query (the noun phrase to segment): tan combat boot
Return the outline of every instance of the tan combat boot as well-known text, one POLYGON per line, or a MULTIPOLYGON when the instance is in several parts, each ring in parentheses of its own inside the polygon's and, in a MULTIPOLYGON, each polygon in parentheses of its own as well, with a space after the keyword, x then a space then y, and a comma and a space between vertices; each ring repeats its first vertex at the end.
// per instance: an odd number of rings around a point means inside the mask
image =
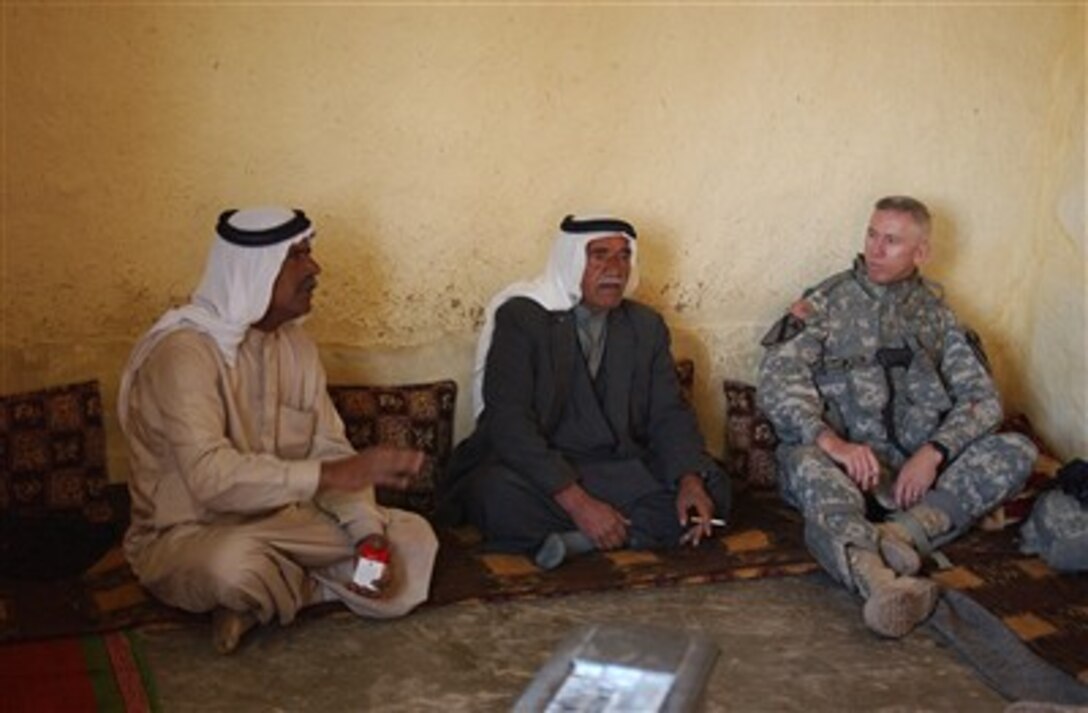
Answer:
POLYGON ((922 559, 904 528, 896 523, 886 522, 878 525, 880 555, 890 568, 898 575, 916 575, 922 568, 922 559))
POLYGON ((849 555, 851 567, 857 584, 865 601, 863 608, 863 620, 870 629, 879 635, 891 638, 900 638, 911 631, 931 614, 936 604, 938 592, 936 584, 928 579, 906 576, 898 577, 894 571, 887 566, 878 553, 857 548, 851 548, 849 555))
POLYGON ((929 554, 932 549, 930 541, 951 529, 952 523, 948 516, 942 511, 925 504, 918 504, 901 514, 877 526, 880 536, 880 551, 888 565, 899 575, 914 575, 921 569, 922 556, 929 554))

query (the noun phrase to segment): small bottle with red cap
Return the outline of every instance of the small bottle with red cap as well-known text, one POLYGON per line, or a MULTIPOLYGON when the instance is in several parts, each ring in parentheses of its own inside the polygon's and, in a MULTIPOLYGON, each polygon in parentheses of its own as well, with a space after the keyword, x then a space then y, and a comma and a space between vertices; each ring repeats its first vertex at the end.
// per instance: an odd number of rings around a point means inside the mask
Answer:
POLYGON ((380 592, 380 584, 388 566, 390 558, 390 550, 388 542, 384 536, 379 534, 372 534, 360 541, 356 547, 358 562, 353 576, 352 583, 369 592, 380 592))

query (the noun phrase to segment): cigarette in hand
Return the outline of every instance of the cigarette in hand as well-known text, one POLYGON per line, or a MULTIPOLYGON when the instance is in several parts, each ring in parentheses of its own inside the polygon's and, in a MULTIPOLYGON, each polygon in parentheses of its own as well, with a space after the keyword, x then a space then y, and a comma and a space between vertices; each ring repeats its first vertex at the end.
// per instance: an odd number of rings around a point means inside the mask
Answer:
POLYGON ((726 524, 725 519, 715 518, 711 518, 706 520, 700 516, 691 516, 690 521, 701 525, 704 521, 708 522, 712 526, 725 528, 726 524))

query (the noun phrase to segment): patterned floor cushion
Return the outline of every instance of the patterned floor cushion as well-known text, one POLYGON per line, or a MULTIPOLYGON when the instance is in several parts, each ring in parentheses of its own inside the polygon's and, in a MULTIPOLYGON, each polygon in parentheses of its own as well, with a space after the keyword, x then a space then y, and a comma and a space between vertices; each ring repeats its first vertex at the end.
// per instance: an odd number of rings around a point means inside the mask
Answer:
POLYGON ((82 571, 106 551, 127 526, 128 510, 124 484, 110 485, 106 468, 105 443, 98 383, 91 381, 0 397, 0 576, 35 578, 61 577, 82 571))
POLYGON ((776 468, 774 454, 778 441, 770 422, 756 407, 756 387, 739 381, 725 380, 723 385, 726 401, 726 414, 725 429, 726 455, 725 459, 727 470, 732 477, 750 487, 759 488, 771 488, 776 486, 776 468))
POLYGON ((382 504, 428 514, 433 511, 436 487, 445 472, 452 448, 453 424, 458 384, 450 379, 431 383, 383 386, 330 385, 329 393, 345 425, 348 439, 357 450, 376 444, 386 444, 419 449, 427 455, 422 474, 406 492, 378 489, 378 499, 382 504))

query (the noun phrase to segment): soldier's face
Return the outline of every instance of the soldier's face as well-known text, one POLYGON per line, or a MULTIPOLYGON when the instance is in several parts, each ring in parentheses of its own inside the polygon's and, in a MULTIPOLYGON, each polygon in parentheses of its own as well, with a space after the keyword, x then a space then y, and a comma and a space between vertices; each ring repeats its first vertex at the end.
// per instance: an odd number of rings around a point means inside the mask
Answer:
POLYGON ((864 252, 868 278, 876 284, 890 284, 909 277, 927 259, 929 252, 928 238, 908 213, 886 210, 878 210, 873 213, 867 229, 864 252))
POLYGON ((631 250, 626 237, 620 236, 610 236, 590 241, 586 247, 586 263, 581 282, 582 301, 592 312, 614 308, 620 305, 630 275, 631 259, 631 250))

